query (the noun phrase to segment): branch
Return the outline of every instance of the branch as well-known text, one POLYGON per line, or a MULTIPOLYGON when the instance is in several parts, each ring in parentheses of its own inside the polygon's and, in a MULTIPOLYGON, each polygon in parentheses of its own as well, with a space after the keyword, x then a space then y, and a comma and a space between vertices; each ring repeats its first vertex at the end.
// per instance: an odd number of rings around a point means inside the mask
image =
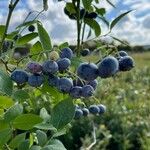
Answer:
POLYGON ((97 141, 96 140, 96 128, 94 124, 94 122, 92 123, 93 125, 93 134, 92 132, 93 136, 93 142, 86 148, 85 149, 85 150, 89 150, 95 145, 97 141))
POLYGON ((0 59, 3 64, 4 64, 6 71, 11 72, 9 73, 13 72, 13 71, 9 69, 8 64, 8 62, 3 60, 2 58, 0 59))
POLYGON ((16 6, 19 1, 20 0, 16 0, 13 5, 11 0, 11 3, 10 1, 9 8, 9 12, 7 18, 6 25, 3 37, 2 36, 2 40, 0 46, 0 54, 1 54, 3 46, 3 44, 7 35, 7 33, 10 21, 13 11, 14 10, 16 6))

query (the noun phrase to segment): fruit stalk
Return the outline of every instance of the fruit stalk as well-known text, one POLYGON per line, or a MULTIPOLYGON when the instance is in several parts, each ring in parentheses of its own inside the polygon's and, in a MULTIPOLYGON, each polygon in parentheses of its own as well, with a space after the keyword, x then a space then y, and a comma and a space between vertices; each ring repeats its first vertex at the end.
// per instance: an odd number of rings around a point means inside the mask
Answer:
POLYGON ((13 5, 11 0, 11 3, 10 1, 9 8, 9 12, 7 18, 6 25, 3 37, 2 36, 2 40, 0 46, 0 55, 1 55, 3 44, 7 35, 7 33, 10 21, 13 11, 18 3, 19 1, 20 0, 16 0, 13 5))

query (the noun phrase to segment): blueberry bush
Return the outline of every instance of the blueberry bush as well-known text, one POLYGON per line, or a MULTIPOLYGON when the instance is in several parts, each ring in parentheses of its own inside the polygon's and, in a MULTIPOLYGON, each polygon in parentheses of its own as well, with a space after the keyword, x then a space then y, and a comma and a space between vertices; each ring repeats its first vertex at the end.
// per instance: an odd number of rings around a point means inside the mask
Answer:
MULTIPOLYGON (((106 110, 106 106, 100 103, 99 100, 95 96, 95 91, 99 84, 98 80, 102 79, 115 77, 118 73, 131 70, 135 66, 133 58, 124 51, 118 51, 116 47, 110 48, 103 52, 97 61, 85 60, 84 57, 92 57, 91 51, 83 45, 87 41, 102 37, 103 36, 108 36, 111 31, 121 18, 131 11, 128 11, 122 14, 109 23, 105 17, 105 8, 98 8, 99 0, 72 0, 70 3, 65 1, 66 5, 64 9, 64 13, 77 24, 77 44, 75 49, 70 49, 68 42, 63 43, 57 46, 53 46, 51 39, 39 18, 40 14, 48 9, 48 0, 43 0, 43 10, 32 20, 28 21, 28 17, 33 13, 29 12, 23 23, 16 27, 14 31, 8 33, 8 29, 10 24, 12 14, 20 0, 10 0, 7 20, 5 25, 0 25, 0 61, 3 66, 0 70, 0 144, 0 149, 37 150, 64 150, 66 149, 62 143, 58 139, 58 137, 66 133, 69 129, 73 120, 78 120, 82 117, 90 117, 93 124, 93 129, 95 129, 94 116, 102 115, 106 110), (101 35, 101 27, 99 23, 100 21, 104 22, 108 28, 108 33, 101 35), (28 43, 35 38, 35 43, 29 45, 28 43), (85 30, 89 30, 87 37, 85 30), (88 100, 91 102, 89 106, 88 100), (94 38, 89 37, 94 36, 94 38)), ((85 149, 91 149, 96 143, 95 141, 85 149)), ((111 7, 116 7, 108 0, 106 0, 111 7)), ((57 1, 61 2, 62 0, 57 1)), ((111 38, 118 39, 113 37, 111 38)))

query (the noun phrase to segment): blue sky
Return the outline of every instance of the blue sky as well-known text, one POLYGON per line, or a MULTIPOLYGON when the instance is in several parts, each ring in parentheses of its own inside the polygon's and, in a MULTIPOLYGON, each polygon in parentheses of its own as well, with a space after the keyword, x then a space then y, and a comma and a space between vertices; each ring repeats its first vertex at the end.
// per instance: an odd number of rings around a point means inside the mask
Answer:
MULTIPOLYGON (((121 39, 127 40, 133 45, 137 44, 140 45, 145 45, 150 44, 150 31, 150 1, 148 0, 112 0, 112 2, 116 5, 116 9, 112 8, 105 0, 101 0, 101 3, 97 6, 101 7, 105 7, 107 11, 106 18, 110 21, 121 13, 128 10, 133 9, 135 10, 125 18, 116 26, 111 34, 121 39)), ((54 42, 56 43, 60 42, 61 43, 65 41, 71 42, 75 43, 76 31, 76 25, 74 21, 69 20, 67 16, 65 16, 63 12, 63 8, 65 4, 64 2, 54 3, 54 1, 53 0, 49 0, 49 10, 43 14, 40 18, 46 28, 51 36, 54 42)), ((20 0, 20 2, 15 11, 12 19, 11 22, 10 30, 12 30, 20 23, 21 23, 28 13, 29 11, 34 10, 39 10, 39 12, 42 8, 42 0, 20 0)), ((6 20, 7 10, 8 10, 7 6, 9 2, 9 0, 0 0, 0 24, 4 24, 6 20)), ((103 34, 107 32, 106 29, 102 23, 103 34)))

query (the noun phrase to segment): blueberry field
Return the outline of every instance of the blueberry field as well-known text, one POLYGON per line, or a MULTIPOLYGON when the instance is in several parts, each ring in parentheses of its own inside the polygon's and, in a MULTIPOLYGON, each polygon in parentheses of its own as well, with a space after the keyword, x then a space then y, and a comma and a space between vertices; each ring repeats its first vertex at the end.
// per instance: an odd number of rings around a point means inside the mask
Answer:
POLYGON ((148 33, 149 25, 145 13, 148 5, 147 2, 132 2, 128 1, 124 2, 117 0, 112 1, 108 0, 30 0, 1 0, 0 3, 0 103, 0 150, 150 150, 150 64, 150 54, 149 35, 146 40, 143 34, 148 33), (139 10, 139 4, 144 8, 139 10))

